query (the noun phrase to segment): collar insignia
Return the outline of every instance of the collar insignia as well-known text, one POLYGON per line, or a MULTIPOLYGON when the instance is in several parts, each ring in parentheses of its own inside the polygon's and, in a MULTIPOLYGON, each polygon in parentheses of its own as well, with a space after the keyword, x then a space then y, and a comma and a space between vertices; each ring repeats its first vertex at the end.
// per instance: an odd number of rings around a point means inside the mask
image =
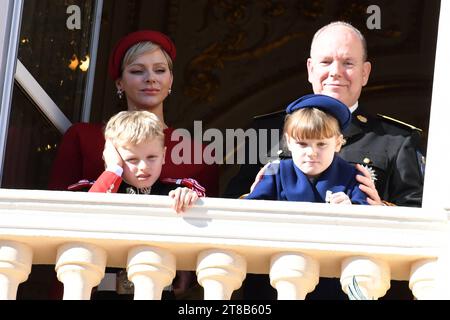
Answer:
POLYGON ((140 194, 149 195, 151 192, 151 187, 137 188, 131 187, 131 186, 126 188, 126 193, 129 194, 140 194))

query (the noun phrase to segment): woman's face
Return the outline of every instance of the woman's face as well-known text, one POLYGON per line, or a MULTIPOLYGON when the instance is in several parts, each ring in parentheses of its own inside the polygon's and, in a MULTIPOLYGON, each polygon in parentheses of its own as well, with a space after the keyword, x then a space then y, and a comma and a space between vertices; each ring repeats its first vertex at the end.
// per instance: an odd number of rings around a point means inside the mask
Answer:
POLYGON ((116 82, 117 88, 124 91, 127 99, 128 110, 146 110, 151 111, 162 106, 164 100, 167 96, 168 92, 172 85, 173 77, 168 65, 167 59, 159 48, 155 50, 146 52, 140 55, 133 61, 124 68, 122 75, 116 82))

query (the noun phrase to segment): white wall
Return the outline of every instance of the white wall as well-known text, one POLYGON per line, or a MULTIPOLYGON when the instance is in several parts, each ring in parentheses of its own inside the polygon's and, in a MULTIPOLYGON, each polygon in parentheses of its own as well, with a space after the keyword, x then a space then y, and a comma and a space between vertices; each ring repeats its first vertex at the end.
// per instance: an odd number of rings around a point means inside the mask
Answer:
POLYGON ((441 5, 438 34, 434 77, 430 118, 429 132, 425 178, 425 183, 423 199, 423 207, 431 208, 435 207, 440 208, 450 208, 450 119, 450 90, 449 86, 450 64, 450 39, 448 33, 450 29, 450 1, 441 1, 441 5))

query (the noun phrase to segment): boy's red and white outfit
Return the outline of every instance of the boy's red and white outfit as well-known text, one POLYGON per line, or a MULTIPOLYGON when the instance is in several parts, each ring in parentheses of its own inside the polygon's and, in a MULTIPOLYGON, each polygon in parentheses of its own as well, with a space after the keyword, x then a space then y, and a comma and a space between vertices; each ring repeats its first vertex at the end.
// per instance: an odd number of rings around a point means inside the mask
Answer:
POLYGON ((92 185, 88 192, 115 193, 142 194, 167 195, 172 190, 178 187, 186 187, 196 192, 199 197, 205 197, 205 188, 200 185, 195 179, 189 178, 160 178, 150 187, 141 189, 132 186, 123 181, 121 176, 124 170, 119 166, 106 169, 95 182, 91 182, 83 180, 76 184, 69 186, 69 190, 75 190, 81 187, 92 185))

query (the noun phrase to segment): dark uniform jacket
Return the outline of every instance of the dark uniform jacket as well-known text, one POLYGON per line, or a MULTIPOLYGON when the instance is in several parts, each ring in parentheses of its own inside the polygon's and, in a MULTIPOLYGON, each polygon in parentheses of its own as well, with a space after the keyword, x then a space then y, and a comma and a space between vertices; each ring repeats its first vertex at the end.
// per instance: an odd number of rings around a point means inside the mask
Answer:
POLYGON ((250 193, 245 199, 255 199, 278 200, 292 201, 315 202, 326 203, 326 191, 337 192, 343 192, 348 195, 352 203, 359 204, 367 204, 366 195, 359 189, 358 184, 355 178, 357 169, 343 160, 339 156, 335 155, 332 163, 321 175, 312 181, 295 165, 292 159, 286 159, 276 163, 272 163, 267 169, 263 179, 257 184, 252 193, 250 193))
MULTIPOLYGON (((352 116, 352 121, 350 125, 344 132, 346 143, 339 154, 344 160, 354 164, 359 163, 368 166, 375 174, 377 191, 382 199, 397 205, 417 207, 421 206, 423 187, 423 175, 420 164, 421 154, 419 150, 419 132, 405 125, 380 117, 374 117, 364 112, 359 106, 352 116)), ((263 164, 252 164, 241 165, 240 171, 230 182, 223 196, 235 198, 247 193, 257 173, 263 164)), ((283 127, 285 112, 283 111, 255 118, 255 129, 280 129, 280 138, 283 127)), ((270 141, 270 135, 268 135, 267 142, 270 146, 275 146, 278 141, 270 141)), ((290 157, 289 153, 284 150, 280 157, 290 157)), ((283 142, 280 147, 283 148, 283 142)))

